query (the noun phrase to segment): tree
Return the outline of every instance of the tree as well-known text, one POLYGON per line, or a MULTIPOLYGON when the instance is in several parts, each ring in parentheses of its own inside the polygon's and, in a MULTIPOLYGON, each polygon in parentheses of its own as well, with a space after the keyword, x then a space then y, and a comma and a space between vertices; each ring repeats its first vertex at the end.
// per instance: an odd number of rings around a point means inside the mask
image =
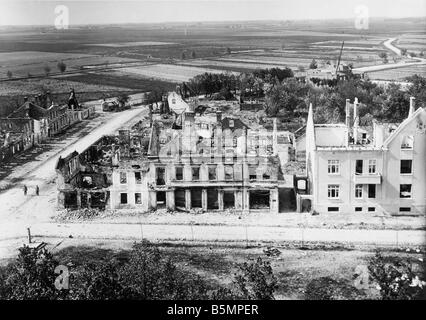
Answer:
POLYGON ((7 72, 7 76, 9 79, 13 77, 13 75, 11 71, 9 69, 7 72))
POLYGON ((186 56, 185 52, 182 52, 181 55, 181 59, 184 60, 186 59, 186 56))
POLYGON ((58 263, 46 249, 37 250, 37 249, 25 246, 19 249, 19 253, 16 261, 7 267, 0 279, 3 278, 0 284, 0 293, 4 296, 0 296, 0 299, 6 299, 23 300, 32 299, 36 300, 57 299, 62 297, 66 292, 55 289, 55 280, 57 276, 54 271, 58 263))
POLYGON ((388 63, 388 56, 386 52, 381 52, 379 55, 379 56, 383 61, 384 64, 388 63))
POLYGON ((51 71, 51 70, 50 66, 46 64, 43 69, 44 69, 44 71, 47 77, 50 73, 51 71))
POLYGON ((193 51, 191 53, 191 58, 194 59, 196 58, 196 53, 197 52, 193 51))
POLYGON ((404 48, 402 49, 401 50, 401 54, 405 56, 407 54, 407 50, 408 49, 404 48))
POLYGON ((234 284, 235 296, 239 296, 243 299, 256 300, 274 300, 274 292, 277 287, 277 280, 273 273, 270 262, 264 261, 259 257, 254 263, 244 263, 239 265, 239 269, 235 277, 234 284))
POLYGON ((126 104, 130 99, 130 98, 127 94, 123 93, 121 94, 117 97, 117 101, 121 106, 125 106, 126 104))
POLYGON ((231 50, 228 46, 226 49, 226 52, 228 55, 231 54, 231 50))
POLYGON ((57 67, 60 72, 63 73, 65 72, 67 67, 66 64, 62 61, 60 62, 58 62, 57 67))
POLYGON ((309 69, 317 69, 318 66, 316 60, 314 59, 313 58, 309 66, 309 69))

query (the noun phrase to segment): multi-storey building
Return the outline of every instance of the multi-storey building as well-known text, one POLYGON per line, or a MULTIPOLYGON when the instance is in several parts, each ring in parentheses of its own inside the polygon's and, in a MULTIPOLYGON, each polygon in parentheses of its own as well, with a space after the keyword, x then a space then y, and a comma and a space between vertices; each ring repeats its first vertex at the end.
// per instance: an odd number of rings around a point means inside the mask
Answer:
POLYGON ((426 110, 422 108, 415 110, 414 98, 410 98, 409 116, 399 125, 393 124, 380 124, 375 121, 372 128, 360 127, 357 114, 357 98, 352 105, 347 99, 346 104, 346 124, 314 124, 312 105, 310 106, 306 130, 306 162, 309 185, 310 195, 299 197, 299 202, 311 200, 312 209, 321 212, 340 212, 346 214, 354 212, 362 212, 371 213, 376 212, 392 214, 417 215, 426 213, 426 110), (353 118, 349 115, 353 107, 353 118))
MULTIPOLYGON (((142 211, 153 210, 163 207, 172 210, 217 210, 232 209, 244 211, 260 209, 275 213, 279 212, 279 193, 293 192, 293 182, 286 180, 280 169, 282 162, 287 160, 294 141, 290 133, 277 131, 276 127, 271 131, 250 128, 237 117, 223 116, 221 112, 197 113, 188 105, 180 115, 166 120, 160 114, 151 127, 136 127, 121 130, 118 136, 108 136, 103 138, 81 154, 75 153, 64 159, 60 159, 57 165, 59 194, 58 201, 59 208, 92 206, 100 206, 112 209, 136 208, 142 211), (95 200, 95 205, 87 201, 88 196, 95 200)), ((172 95, 171 99, 178 98, 172 95)))

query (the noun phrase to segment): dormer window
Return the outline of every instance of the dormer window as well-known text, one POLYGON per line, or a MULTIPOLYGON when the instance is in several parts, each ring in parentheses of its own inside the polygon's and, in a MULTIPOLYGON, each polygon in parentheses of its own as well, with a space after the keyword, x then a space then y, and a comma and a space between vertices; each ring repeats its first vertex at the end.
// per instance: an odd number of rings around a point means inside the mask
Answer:
POLYGON ((404 136, 401 143, 401 149, 411 149, 413 148, 414 136, 412 135, 406 135, 408 136, 404 136))

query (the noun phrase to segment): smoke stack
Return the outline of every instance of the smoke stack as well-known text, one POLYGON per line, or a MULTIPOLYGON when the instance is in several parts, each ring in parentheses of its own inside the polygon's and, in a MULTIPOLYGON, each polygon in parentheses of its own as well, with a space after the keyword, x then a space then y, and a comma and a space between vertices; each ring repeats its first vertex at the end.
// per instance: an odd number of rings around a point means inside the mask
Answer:
POLYGON ((218 111, 219 112, 216 112, 217 119, 217 123, 220 124, 221 124, 222 118, 222 112, 218 111))
POLYGON ((350 128, 350 100, 348 99, 346 99, 346 111, 345 109, 346 115, 346 121, 345 123, 347 128, 350 128))
POLYGON ((410 117, 414 114, 415 110, 415 97, 410 97, 410 104, 408 117, 410 117))

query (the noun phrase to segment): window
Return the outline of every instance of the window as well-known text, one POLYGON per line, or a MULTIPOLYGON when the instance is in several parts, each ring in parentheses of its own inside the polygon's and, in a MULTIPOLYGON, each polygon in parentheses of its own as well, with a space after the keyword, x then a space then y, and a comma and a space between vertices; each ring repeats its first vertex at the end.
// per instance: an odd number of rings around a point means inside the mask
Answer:
POLYGON ((156 170, 156 184, 159 185, 165 185, 165 168, 163 167, 157 167, 156 170))
POLYGON ((216 177, 216 166, 209 166, 208 169, 209 180, 214 180, 218 179, 216 177))
POLYGON ((413 148, 414 136, 410 135, 406 136, 404 136, 401 143, 401 149, 411 149, 413 148))
POLYGON ((229 122, 229 127, 232 128, 234 127, 234 120, 230 119, 229 122))
POLYGON ((340 161, 338 160, 328 160, 328 173, 331 174, 339 174, 340 170, 340 161))
POLYGON ((356 160, 355 170, 355 174, 362 174, 363 172, 363 160, 356 160))
POLYGON ((375 212, 375 207, 368 207, 368 212, 375 212))
POLYGON ((127 176, 126 172, 120 172, 120 184, 126 184, 127 182, 127 176))
POLYGON ((370 161, 369 159, 368 166, 368 170, 369 174, 375 174, 376 172, 376 161, 375 159, 371 159, 370 161))
POLYGON ((263 176, 263 180, 269 180, 270 179, 270 175, 266 173, 264 173, 263 176))
POLYGON ((411 174, 412 172, 412 160, 401 160, 400 163, 400 173, 403 174, 411 174))
POLYGON ((400 207, 399 210, 401 212, 411 212, 411 208, 409 207, 400 207))
POLYGON ((257 175, 256 170, 257 167, 251 166, 249 168, 249 179, 251 180, 255 180, 257 179, 257 175))
POLYGON ((183 167, 182 167, 178 166, 180 167, 176 167, 176 180, 180 180, 179 181, 183 180, 183 167))
POLYGON ((368 184, 368 198, 376 198, 376 185, 374 184, 368 184))
POLYGON ((362 198, 363 196, 363 186, 362 184, 358 184, 356 185, 355 186, 355 198, 362 198))
POLYGON ((141 172, 135 172, 135 178, 136 184, 141 184, 141 172))
POLYGON ((226 165, 225 168, 225 180, 233 180, 234 176, 233 178, 233 165, 226 165))
POLYGON ((200 168, 198 167, 192 167, 192 180, 199 180, 200 176, 199 175, 200 168))
POLYGON ((338 212, 339 211, 339 207, 328 207, 328 212, 338 212))
POLYGON ((127 193, 121 193, 120 196, 120 203, 123 204, 127 204, 127 193))
POLYGON ((355 207, 355 212, 362 212, 362 207, 355 207))
POLYGON ((135 193, 135 204, 141 204, 142 202, 141 197, 141 193, 135 193))
POLYGON ((236 148, 238 144, 238 140, 237 137, 233 137, 233 147, 236 148))
POLYGON ((400 198, 411 198, 412 194, 412 185, 410 184, 401 184, 400 187, 400 198))
POLYGON ((334 199, 339 198, 339 185, 328 185, 328 198, 330 199, 334 199))

